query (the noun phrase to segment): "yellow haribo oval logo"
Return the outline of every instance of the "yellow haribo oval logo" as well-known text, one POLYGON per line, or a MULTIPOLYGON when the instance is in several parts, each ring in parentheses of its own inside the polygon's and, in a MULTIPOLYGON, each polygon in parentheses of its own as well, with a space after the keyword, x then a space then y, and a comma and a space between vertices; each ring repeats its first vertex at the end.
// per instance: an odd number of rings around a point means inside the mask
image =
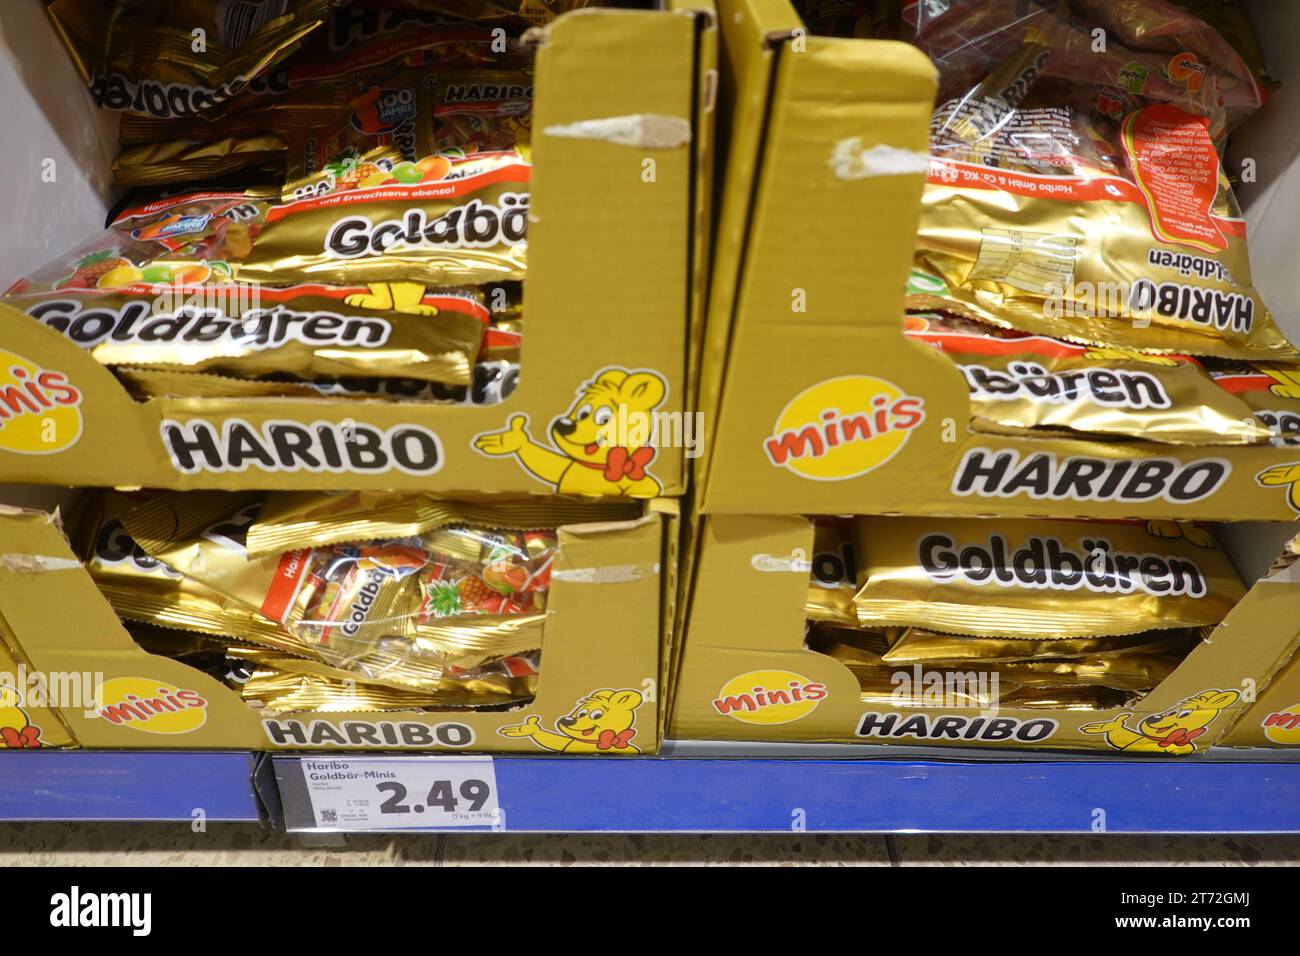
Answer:
POLYGON ((825 684, 811 681, 798 673, 782 670, 756 670, 734 677, 722 686, 712 704, 718 713, 747 723, 760 724, 784 724, 803 718, 813 711, 829 692, 825 684))
POLYGON ((830 481, 849 479, 862 475, 889 461, 905 445, 911 432, 924 421, 924 399, 906 394, 893 383, 872 376, 854 375, 825 380, 805 389, 782 410, 776 422, 773 435, 764 441, 764 450, 770 462, 811 480, 830 481))
POLYGON ((196 691, 177 687, 151 678, 133 677, 107 679, 101 686, 98 716, 115 725, 149 733, 164 734, 184 734, 199 729, 206 721, 206 699, 196 691))
POLYGON ((1300 745, 1300 702, 1277 712, 1270 714, 1262 723, 1267 739, 1278 744, 1290 746, 1300 745))
POLYGON ((0 349, 0 450, 26 454, 49 454, 61 451, 76 443, 82 435, 83 425, 81 410, 82 393, 63 372, 42 368, 24 357, 0 349))

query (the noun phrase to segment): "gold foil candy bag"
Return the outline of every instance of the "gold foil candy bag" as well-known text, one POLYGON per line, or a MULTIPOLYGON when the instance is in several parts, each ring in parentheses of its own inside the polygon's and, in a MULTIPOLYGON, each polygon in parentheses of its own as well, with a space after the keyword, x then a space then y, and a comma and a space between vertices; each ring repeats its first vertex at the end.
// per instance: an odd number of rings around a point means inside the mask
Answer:
POLYGON ((1156 629, 1199 627, 1219 623, 1245 592, 1233 568, 1206 528, 1189 523, 1159 523, 1013 519, 859 518, 855 523, 860 589, 853 601, 863 627, 918 627, 974 636, 989 635, 1043 639, 1121 635, 1156 629))
POLYGON ((955 2, 938 12, 914 10, 914 42, 934 59, 941 73, 940 103, 932 124, 932 163, 924 196, 916 263, 925 278, 909 290, 909 308, 946 308, 1006 327, 1093 345, 1230 358, 1289 359, 1297 356, 1251 285, 1245 226, 1217 152, 1227 132, 1263 102, 1250 69, 1221 37, 1201 21, 1167 5, 1147 10, 1115 0, 1090 0, 1081 6, 1086 17, 1073 16, 1064 5, 1025 12, 1012 0, 955 2), (1106 51, 1092 50, 1090 29, 1094 25, 1113 32, 1106 51))
POLYGON ((297 200, 272 209, 250 255, 238 266, 240 279, 274 283, 321 282, 339 284, 419 283, 441 285, 523 279, 526 267, 529 164, 518 160, 460 178, 409 185, 389 185, 297 200))
POLYGON ((435 149, 441 152, 455 151, 467 157, 488 153, 527 150, 531 139, 531 114, 534 91, 532 76, 519 71, 498 70, 455 73, 439 78, 433 111, 434 121, 433 141, 435 149))
POLYGON ((943 634, 919 628, 906 628, 882 655, 883 662, 890 665, 933 664, 958 664, 988 662, 996 664, 1083 658, 1098 659, 1135 653, 1162 654, 1181 659, 1201 638, 1193 631, 1155 631, 1120 636, 1053 639, 1016 638, 943 634))
POLYGON ((322 374, 374 377, 401 376, 468 386, 482 338, 483 321, 474 313, 442 313, 436 318, 352 307, 326 289, 286 289, 209 286, 192 290, 68 292, 16 297, 13 302, 35 320, 65 335, 103 364, 177 372, 202 371, 222 375, 251 377, 276 372, 309 380, 322 374))
POLYGON ((904 329, 909 338, 929 344, 952 360, 963 376, 971 396, 972 427, 977 431, 1025 435, 1041 429, 1108 438, 1123 438, 1171 444, 1265 444, 1270 438, 1268 431, 1253 419, 1249 406, 1217 383, 1201 362, 1187 356, 1145 354, 1121 350, 1084 346, 1042 336, 1004 333, 930 313, 907 316, 904 329))
POLYGON ((336 0, 231 0, 222 4, 203 0, 53 0, 47 12, 99 107, 165 119, 189 117, 218 110, 247 90, 275 65, 300 48, 301 41, 322 26, 336 0))
POLYGON ((1210 372, 1218 386, 1245 404, 1270 435, 1270 443, 1283 446, 1300 444, 1300 367, 1273 363, 1221 363, 1210 372))
POLYGON ((254 167, 261 167, 282 172, 285 164, 286 146, 284 139, 275 133, 262 133, 252 135, 227 137, 199 142, 180 140, 143 144, 127 148, 120 152, 113 164, 114 181, 119 187, 171 183, 207 179, 254 167))
POLYGON ((252 250, 251 240, 268 208, 266 201, 239 191, 189 192, 128 208, 118 215, 106 231, 13 284, 6 296, 129 290, 148 293, 230 280, 229 253, 252 250))
POLYGON ((277 397, 322 398, 479 406, 499 403, 512 394, 518 378, 518 366, 508 362, 479 362, 473 368, 471 385, 457 385, 410 378, 339 376, 318 376, 308 381, 292 379, 281 375, 262 378, 239 378, 215 374, 119 366, 114 371, 134 397, 143 400, 160 397, 254 398, 277 397))
POLYGON ((412 492, 359 491, 330 494, 315 492, 271 492, 266 495, 262 509, 248 529, 246 544, 250 556, 332 544, 420 536, 452 528, 456 537, 440 534, 432 540, 449 549, 456 539, 456 553, 473 556, 484 553, 479 529, 530 531, 579 522, 629 520, 637 515, 638 505, 612 500, 584 501, 562 498, 531 497, 454 500, 412 492))
POLYGON ((442 14, 462 20, 485 24, 503 23, 514 26, 540 26, 569 11, 602 6, 600 0, 386 0, 384 6, 397 10, 442 14))
MULTIPOLYGON (((462 672, 478 672, 487 662, 533 652, 541 646, 551 566, 557 552, 556 533, 535 524, 593 517, 589 507, 578 502, 510 501, 482 505, 439 501, 416 495, 354 493, 349 495, 175 492, 135 504, 122 519, 134 548, 260 620, 283 637, 280 648, 388 687, 425 692, 462 672), (466 526, 466 520, 479 518, 523 525, 522 530, 466 526)), ((626 514, 626 510, 605 509, 604 515, 626 514)))
POLYGON ((853 606, 853 596, 856 591, 856 570, 852 542, 853 532, 851 519, 832 516, 813 517, 814 540, 806 614, 808 620, 818 622, 856 623, 856 616, 853 606))

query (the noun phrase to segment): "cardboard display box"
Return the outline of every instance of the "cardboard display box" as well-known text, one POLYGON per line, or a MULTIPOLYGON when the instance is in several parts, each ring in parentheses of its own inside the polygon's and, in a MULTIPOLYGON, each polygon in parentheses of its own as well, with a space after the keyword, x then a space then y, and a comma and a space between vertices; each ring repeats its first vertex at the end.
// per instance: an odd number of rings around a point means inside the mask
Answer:
MULTIPOLYGON (((0 306, 0 390, 6 398, 0 436, 0 481, 182 488, 414 488, 438 492, 570 493, 646 497, 683 494, 686 472, 679 423, 694 404, 691 359, 697 350, 710 201, 708 181, 717 35, 710 0, 675 0, 660 10, 593 9, 564 14, 538 34, 525 337, 518 390, 500 405, 469 407, 338 400, 246 399, 133 399, 110 373, 65 338, 0 306), (632 411, 671 423, 644 466, 644 476, 608 478, 609 469, 577 461, 557 448, 550 425, 589 402, 588 385, 602 377, 618 386, 617 401, 632 411), (75 400, 33 410, 13 395, 16 369, 35 378, 52 371, 75 400), (530 438, 490 455, 476 448, 477 436, 514 433, 523 425, 530 438)), ((87 220, 85 235, 100 227, 87 220)))
MULTIPOLYGON (((1256 713, 1275 697, 1270 684, 1280 663, 1290 657, 1300 640, 1300 582, 1295 581, 1293 550, 1260 577, 1224 620, 1160 685, 1129 707, 1091 710, 949 707, 952 694, 989 685, 975 661, 961 668, 962 686, 930 688, 922 672, 898 666, 891 676, 899 692, 937 693, 926 707, 863 704, 858 680, 842 663, 805 647, 805 612, 813 539, 811 523, 801 517, 712 515, 704 518, 685 643, 674 694, 668 735, 682 739, 824 742, 1081 750, 1150 755, 1184 755, 1205 751, 1244 713, 1256 713)), ((1236 736, 1227 742, 1251 745, 1257 741, 1236 736)))
MULTIPOLYGON (((727 0, 719 6, 723 32, 721 128, 728 133, 728 166, 718 236, 700 397, 709 429, 705 457, 695 471, 699 494, 684 550, 682 611, 671 652, 670 736, 683 739, 864 743, 1167 754, 1199 753, 1215 742, 1253 746, 1268 715, 1296 710, 1282 666, 1300 641, 1300 588, 1293 576, 1293 528, 1283 524, 1222 524, 1216 530, 1250 590, 1228 617, 1162 684, 1125 711, 1000 709, 995 716, 960 707, 893 708, 865 704, 857 678, 842 664, 805 646, 805 608, 813 540, 808 514, 895 514, 982 517, 996 516, 1294 521, 1300 503, 1291 483, 1260 481, 1265 470, 1300 463, 1300 448, 1194 448, 973 435, 966 383, 948 358, 902 335, 902 318, 925 171, 936 74, 924 55, 906 44, 809 36, 788 0, 727 0), (865 411, 882 394, 891 403, 912 398, 914 426, 835 446, 812 430, 827 409, 843 416, 865 411), (1116 480, 1057 488, 1060 471, 1086 458, 1088 470, 1116 480), (1188 746, 1151 731, 1152 725, 1199 732, 1188 746)), ((1289 254, 1300 232, 1293 208, 1300 89, 1289 83, 1233 139, 1238 155, 1257 158, 1261 179, 1238 192, 1250 220, 1255 283, 1295 336, 1295 270, 1289 254)), ((1265 4, 1254 4, 1272 62, 1300 50, 1300 24, 1265 4)))
POLYGON ((1252 705, 1244 709, 1218 742, 1220 746, 1239 748, 1263 747, 1268 748, 1292 748, 1300 746, 1300 668, 1294 655, 1280 667, 1252 705))
MULTIPOLYGON (((901 321, 926 169, 928 128, 935 97, 935 72, 922 52, 902 43, 808 36, 788 0, 729 0, 720 5, 724 40, 724 107, 731 111, 729 153, 708 324, 701 406, 708 418, 707 451, 698 475, 703 512, 717 514, 865 513, 1292 520, 1300 510, 1300 447, 1176 447, 1143 442, 1109 443, 1074 439, 1005 437, 971 433, 967 385, 957 368, 935 349, 902 337, 901 321), (891 409, 904 402, 908 413, 842 438, 826 433, 826 419, 868 421, 882 402, 891 409)), ((1234 136, 1242 156, 1259 157, 1260 180, 1240 192, 1250 223, 1256 284, 1284 327, 1300 332, 1290 311, 1296 278, 1285 251, 1294 248, 1294 216, 1269 214, 1300 200, 1284 173, 1295 163, 1294 115, 1300 91, 1285 83, 1275 98, 1234 136)), ((1296 30, 1280 12, 1259 4, 1275 42, 1296 41, 1296 30)))
POLYGON ((677 532, 675 501, 648 502, 643 517, 629 521, 565 526, 559 529, 559 554, 553 567, 536 697, 530 704, 504 712, 430 711, 286 714, 263 717, 220 681, 173 659, 147 654, 131 638, 73 553, 57 522, 49 514, 0 506, 0 643, 10 645, 24 672, 0 675, 0 745, 12 737, 22 746, 67 744, 68 736, 82 747, 148 749, 355 750, 655 754, 661 738, 660 683, 661 603, 676 585, 664 549, 677 532), (44 726, 55 712, 65 727, 44 726), (607 736, 618 745, 600 749, 607 736))

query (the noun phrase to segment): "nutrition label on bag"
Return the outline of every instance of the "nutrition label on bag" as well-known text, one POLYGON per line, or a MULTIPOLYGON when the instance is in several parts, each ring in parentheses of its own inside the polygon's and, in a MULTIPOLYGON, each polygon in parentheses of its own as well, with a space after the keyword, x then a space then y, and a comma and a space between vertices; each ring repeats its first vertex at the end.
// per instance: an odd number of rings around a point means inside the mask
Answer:
POLYGON ((437 829, 467 827, 501 827, 501 816, 494 765, 491 757, 429 757, 425 758, 302 758, 297 763, 314 818, 311 829, 348 831, 394 829, 437 829))
POLYGON ((1077 240, 1072 236, 987 227, 981 230, 981 240, 977 260, 970 274, 970 279, 990 279, 1034 294, 1046 294, 1050 288, 1067 289, 1072 283, 1077 255, 1077 240))

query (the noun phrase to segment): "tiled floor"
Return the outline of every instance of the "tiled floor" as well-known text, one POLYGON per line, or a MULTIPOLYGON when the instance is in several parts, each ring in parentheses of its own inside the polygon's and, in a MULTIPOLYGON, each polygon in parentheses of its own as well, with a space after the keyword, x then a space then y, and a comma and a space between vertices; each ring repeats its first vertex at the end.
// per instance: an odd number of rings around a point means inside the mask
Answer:
POLYGON ((214 825, 205 833, 194 833, 184 824, 10 824, 0 826, 0 866, 45 865, 209 865, 238 864, 351 866, 356 865, 682 865, 964 865, 986 863, 1006 865, 1084 863, 1115 865, 1184 863, 1230 866, 1293 865, 1300 860, 1300 837, 1196 837, 1052 836, 1006 837, 909 835, 892 837, 801 834, 760 836, 516 836, 491 834, 441 836, 351 837, 340 846, 309 846, 296 837, 243 825, 214 825))

